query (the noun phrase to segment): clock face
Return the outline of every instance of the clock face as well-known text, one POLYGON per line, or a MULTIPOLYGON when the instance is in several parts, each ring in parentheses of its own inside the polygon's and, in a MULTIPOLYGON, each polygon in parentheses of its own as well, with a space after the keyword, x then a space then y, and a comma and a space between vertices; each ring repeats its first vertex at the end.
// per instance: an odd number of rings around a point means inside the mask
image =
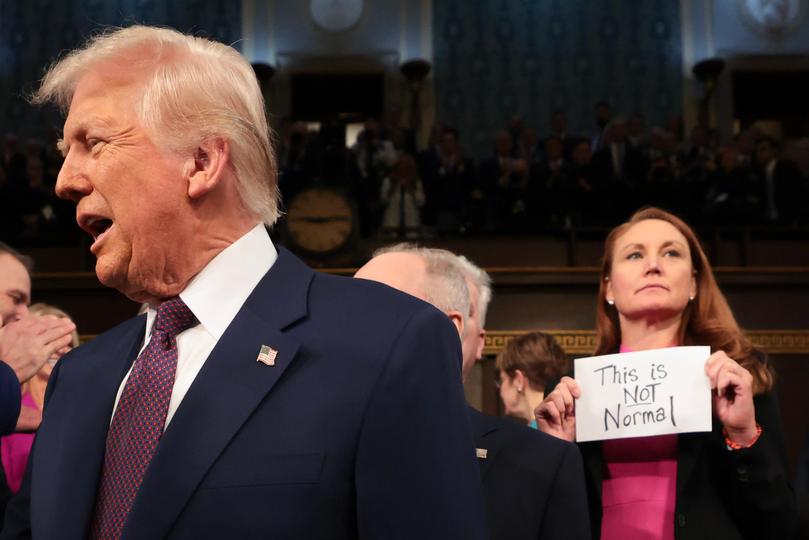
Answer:
POLYGON ((806 10, 807 0, 738 0, 739 9, 745 22, 755 30, 773 36, 783 35, 790 32, 798 27, 806 10))
POLYGON ((322 29, 331 32, 339 32, 344 31, 350 28, 358 22, 362 14, 363 8, 363 0, 310 0, 310 11, 313 21, 322 29))
POLYGON ((336 192, 326 189, 312 188, 301 192, 292 201, 287 211, 286 227, 292 242, 301 249, 310 253, 323 254, 334 252, 344 246, 350 240, 354 227, 354 215, 353 210, 346 198, 336 192))

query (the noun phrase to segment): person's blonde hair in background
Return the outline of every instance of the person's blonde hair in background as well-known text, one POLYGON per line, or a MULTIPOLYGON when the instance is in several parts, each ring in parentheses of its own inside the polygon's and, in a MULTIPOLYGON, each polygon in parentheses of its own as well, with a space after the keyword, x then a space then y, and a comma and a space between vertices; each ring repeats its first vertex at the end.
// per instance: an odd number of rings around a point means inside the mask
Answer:
MULTIPOLYGON (((29 392, 41 410, 44 405, 44 395, 50 373, 58 360, 70 350, 79 346, 80 342, 77 331, 74 329, 71 335, 72 339, 68 350, 62 350, 54 353, 34 377, 22 386, 22 394, 29 392)), ((55 306, 44 303, 36 303, 29 306, 29 313, 37 316, 51 315, 72 321, 72 318, 63 310, 55 306)))
POLYGON ((553 336, 540 332, 530 332, 510 340, 496 359, 496 367, 498 371, 500 394, 507 415, 518 418, 536 428, 534 412, 544 398, 545 387, 550 381, 558 380, 570 371, 570 363, 564 351, 553 336))

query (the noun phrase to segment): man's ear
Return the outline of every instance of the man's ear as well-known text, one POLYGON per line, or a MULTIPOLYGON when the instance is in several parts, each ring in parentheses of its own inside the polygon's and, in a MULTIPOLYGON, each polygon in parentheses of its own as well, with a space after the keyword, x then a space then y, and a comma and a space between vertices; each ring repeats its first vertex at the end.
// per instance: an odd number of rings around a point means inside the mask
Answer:
POLYGON ((485 348, 485 340, 486 330, 481 328, 478 335, 478 341, 476 351, 476 355, 475 360, 481 360, 484 348, 485 348))
POLYGON ((462 338, 464 331, 464 320, 463 315, 459 312, 454 310, 447 312, 447 316, 450 318, 451 322, 455 325, 459 335, 459 338, 462 338))
POLYGON ((184 171, 185 178, 188 183, 188 194, 191 199, 199 199, 215 189, 222 180, 225 169, 229 161, 229 143, 223 138, 219 137, 205 140, 194 150, 193 157, 188 158, 184 171))

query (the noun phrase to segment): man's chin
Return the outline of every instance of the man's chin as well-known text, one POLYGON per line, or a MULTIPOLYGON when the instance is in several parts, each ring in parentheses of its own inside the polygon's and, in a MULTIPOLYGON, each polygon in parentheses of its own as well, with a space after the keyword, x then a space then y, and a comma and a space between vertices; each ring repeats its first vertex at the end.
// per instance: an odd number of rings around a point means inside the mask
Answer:
POLYGON ((98 259, 96 263, 95 269, 97 277, 100 283, 107 287, 114 288, 122 292, 127 286, 125 276, 127 274, 115 265, 108 264, 102 259, 98 259))

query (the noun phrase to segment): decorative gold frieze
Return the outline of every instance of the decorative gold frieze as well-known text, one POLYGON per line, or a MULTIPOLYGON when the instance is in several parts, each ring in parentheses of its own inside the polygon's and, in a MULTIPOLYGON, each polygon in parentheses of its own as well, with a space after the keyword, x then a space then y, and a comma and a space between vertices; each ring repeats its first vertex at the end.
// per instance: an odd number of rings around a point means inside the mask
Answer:
MULTIPOLYGON (((774 354, 809 354, 809 330, 754 330, 747 333, 755 345, 765 351, 774 354)), ((542 330, 554 336, 565 351, 571 355, 593 354, 596 344, 596 336, 594 331, 586 330, 542 330)), ((524 334, 529 331, 487 331, 485 342, 484 354, 496 355, 505 347, 506 343, 515 337, 524 334)))

